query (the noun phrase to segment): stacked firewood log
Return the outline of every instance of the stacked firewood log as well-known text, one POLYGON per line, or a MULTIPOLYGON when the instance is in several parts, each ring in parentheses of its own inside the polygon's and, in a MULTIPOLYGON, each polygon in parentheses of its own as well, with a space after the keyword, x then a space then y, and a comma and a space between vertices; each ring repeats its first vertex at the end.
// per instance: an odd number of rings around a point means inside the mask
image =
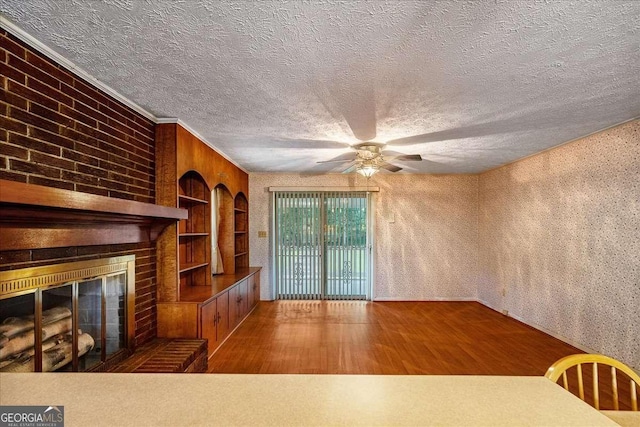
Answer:
MULTIPOLYGON (((34 326, 34 315, 21 317, 9 317, 0 324, 0 372, 34 372, 35 339, 34 326)), ((56 307, 42 312, 42 372, 54 371, 72 361, 72 326, 71 311, 64 307, 56 307)), ((78 330, 78 356, 84 355, 94 347, 95 343, 93 337, 78 330)))

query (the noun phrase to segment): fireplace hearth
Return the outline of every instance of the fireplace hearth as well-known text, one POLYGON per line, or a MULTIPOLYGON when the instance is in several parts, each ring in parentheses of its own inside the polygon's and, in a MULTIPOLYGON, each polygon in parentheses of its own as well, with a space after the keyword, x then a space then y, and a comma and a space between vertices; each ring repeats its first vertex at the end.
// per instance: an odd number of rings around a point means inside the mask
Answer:
POLYGON ((133 348, 135 288, 135 255, 74 262, 0 272, 0 372, 99 371, 129 355, 133 348))

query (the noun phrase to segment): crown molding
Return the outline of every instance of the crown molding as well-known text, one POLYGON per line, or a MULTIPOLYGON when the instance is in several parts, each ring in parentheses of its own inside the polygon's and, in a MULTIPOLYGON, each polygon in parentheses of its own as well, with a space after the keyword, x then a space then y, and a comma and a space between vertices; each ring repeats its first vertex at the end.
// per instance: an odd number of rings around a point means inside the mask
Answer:
POLYGON ((142 107, 91 75, 83 69, 54 50, 38 40, 17 26, 0 14, 0 26, 20 40, 65 68, 79 77, 85 80, 107 94, 148 119, 156 122, 157 118, 142 107))
POLYGON ((640 120, 640 116, 637 116, 630 119, 625 120, 612 125, 575 138, 557 145, 556 145, 520 158, 507 163, 472 175, 477 175, 479 176, 499 169, 508 166, 521 162, 530 158, 535 157, 539 155, 559 148, 577 141, 587 138, 591 136, 617 127, 638 120, 640 120))
POLYGON ((249 172, 241 166, 229 156, 205 138, 194 129, 182 120, 178 118, 156 118, 155 122, 158 124, 177 124, 181 126, 203 142, 208 146, 214 150, 224 158, 230 162, 244 172, 248 174, 249 172))
POLYGON ((379 192, 380 188, 377 186, 298 186, 300 187, 292 186, 273 186, 268 188, 269 192, 340 192, 379 192))

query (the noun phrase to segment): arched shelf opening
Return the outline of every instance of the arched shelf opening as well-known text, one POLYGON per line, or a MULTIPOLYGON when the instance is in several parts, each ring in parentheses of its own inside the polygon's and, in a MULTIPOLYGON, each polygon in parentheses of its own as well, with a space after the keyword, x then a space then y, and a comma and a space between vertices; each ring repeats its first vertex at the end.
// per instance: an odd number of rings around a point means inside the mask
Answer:
POLYGON ((215 229, 215 235, 213 251, 215 256, 213 274, 231 274, 235 273, 234 230, 234 199, 228 188, 223 184, 218 184, 213 190, 212 195, 214 210, 212 217, 212 222, 215 229))
POLYGON ((180 290, 193 286, 206 286, 211 285, 211 207, 210 199, 211 193, 203 177, 195 171, 189 171, 178 180, 178 199, 179 207, 188 210, 188 218, 180 221, 178 227, 178 266, 180 290))
POLYGON ((235 265, 236 271, 249 267, 249 263, 248 218, 248 202, 246 196, 240 191, 236 196, 234 202, 234 249, 235 265))

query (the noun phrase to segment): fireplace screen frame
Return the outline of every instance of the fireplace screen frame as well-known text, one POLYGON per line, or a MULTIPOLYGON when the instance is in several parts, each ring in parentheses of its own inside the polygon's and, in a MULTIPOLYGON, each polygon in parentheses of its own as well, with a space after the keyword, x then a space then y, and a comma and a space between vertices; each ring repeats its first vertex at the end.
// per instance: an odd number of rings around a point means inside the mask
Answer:
POLYGON ((101 371, 107 369, 109 365, 125 358, 133 352, 135 335, 135 254, 90 260, 69 262, 38 267, 31 267, 0 272, 0 303, 5 299, 33 294, 35 310, 34 314, 34 372, 42 372, 42 330, 43 292, 67 285, 72 285, 72 346, 73 350, 72 369, 75 372, 79 370, 78 345, 78 317, 79 283, 102 278, 101 307, 102 331, 100 339, 102 340, 100 362, 86 370, 91 371, 101 371), (124 294, 124 347, 108 355, 104 343, 106 339, 105 330, 106 278, 124 274, 125 289, 124 294))

